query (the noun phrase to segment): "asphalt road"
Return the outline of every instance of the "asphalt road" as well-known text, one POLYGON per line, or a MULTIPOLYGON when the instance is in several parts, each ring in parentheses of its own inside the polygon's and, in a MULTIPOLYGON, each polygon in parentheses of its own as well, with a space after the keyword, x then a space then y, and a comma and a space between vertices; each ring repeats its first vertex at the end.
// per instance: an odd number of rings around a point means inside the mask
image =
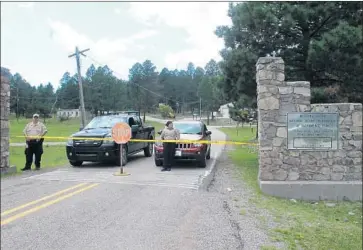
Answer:
MULTIPOLYGON (((124 170, 132 175, 120 177, 112 175, 120 169, 113 166, 103 166, 92 164, 79 168, 61 168, 50 171, 33 172, 14 177, 2 179, 1 192, 1 249, 73 249, 81 250, 100 249, 138 249, 142 250, 185 249, 212 250, 243 249, 240 236, 230 218, 230 213, 218 192, 210 192, 199 188, 204 176, 208 174, 222 150, 221 145, 212 145, 212 156, 206 169, 197 168, 190 165, 177 166, 170 172, 162 172, 154 165, 153 158, 146 158, 141 155, 134 156, 124 170)), ((224 140, 226 135, 212 128, 212 140, 224 140)), ((226 181, 220 180, 221 186, 226 181)))

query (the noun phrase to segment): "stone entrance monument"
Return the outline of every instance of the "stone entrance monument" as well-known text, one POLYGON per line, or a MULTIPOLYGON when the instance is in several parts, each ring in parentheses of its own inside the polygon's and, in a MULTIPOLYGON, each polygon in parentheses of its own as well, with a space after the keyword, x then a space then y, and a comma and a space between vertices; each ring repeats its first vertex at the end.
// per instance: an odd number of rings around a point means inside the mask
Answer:
POLYGON ((256 66, 257 70, 256 80, 257 84, 259 150, 259 186, 264 193, 279 197, 309 200, 362 200, 362 104, 354 103, 320 104, 310 104, 310 83, 305 81, 285 82, 284 62, 281 58, 271 57, 259 58, 256 66))
POLYGON ((1 70, 1 93, 0 91, 1 99, 1 104, 0 102, 1 110, 1 161, 0 170, 1 174, 6 173, 11 173, 16 171, 15 167, 10 168, 9 159, 9 124, 10 102, 10 85, 8 77, 3 74, 3 67, 1 70))

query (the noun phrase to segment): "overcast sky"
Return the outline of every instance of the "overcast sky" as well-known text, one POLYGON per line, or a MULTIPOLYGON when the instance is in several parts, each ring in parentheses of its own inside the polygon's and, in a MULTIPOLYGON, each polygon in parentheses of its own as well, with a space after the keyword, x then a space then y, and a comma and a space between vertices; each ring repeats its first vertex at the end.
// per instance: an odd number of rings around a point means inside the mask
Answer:
POLYGON ((76 45, 81 49, 90 48, 87 58, 82 58, 82 75, 92 62, 98 67, 107 64, 114 71, 116 76, 127 79, 129 69, 135 63, 150 59, 157 67, 159 71, 164 67, 183 69, 191 61, 197 66, 204 66, 211 59, 220 60, 219 52, 223 47, 223 40, 216 37, 213 30, 219 25, 230 25, 230 19, 227 15, 228 7, 228 2, 212 3, 163 3, 151 2, 147 3, 93 2, 49 2, 25 3, 1 3, 1 65, 10 69, 12 73, 18 72, 32 85, 50 82, 57 87, 60 79, 66 70, 74 74, 76 70, 76 63, 74 58, 68 58, 69 54, 73 53, 76 45))

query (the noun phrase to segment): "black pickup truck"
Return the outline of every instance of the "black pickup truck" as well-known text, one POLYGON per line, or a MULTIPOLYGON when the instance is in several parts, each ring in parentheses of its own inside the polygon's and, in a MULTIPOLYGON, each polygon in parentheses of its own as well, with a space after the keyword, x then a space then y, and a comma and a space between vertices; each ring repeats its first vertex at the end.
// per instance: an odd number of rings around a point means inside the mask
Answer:
MULTIPOLYGON (((111 138, 112 128, 116 123, 123 122, 128 123, 132 131, 132 139, 155 139, 155 131, 154 127, 144 125, 138 115, 121 114, 116 115, 100 116, 93 118, 87 126, 80 131, 71 135, 74 139, 69 139, 66 146, 66 151, 69 162, 73 166, 81 166, 85 161, 92 162, 113 162, 120 166, 120 145, 115 143, 111 138)), ((128 156, 143 151, 146 157, 151 157, 153 153, 153 143, 145 142, 131 142, 131 141, 123 146, 123 165, 126 165, 128 156)))

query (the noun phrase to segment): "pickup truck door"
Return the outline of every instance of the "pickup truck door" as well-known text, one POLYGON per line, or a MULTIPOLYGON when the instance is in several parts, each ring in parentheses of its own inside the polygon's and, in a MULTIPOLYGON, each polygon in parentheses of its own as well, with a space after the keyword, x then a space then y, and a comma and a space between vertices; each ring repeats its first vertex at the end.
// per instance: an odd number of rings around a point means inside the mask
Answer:
MULTIPOLYGON (((134 142, 130 141, 128 144, 128 152, 131 153, 136 151, 137 149, 138 151, 138 142, 134 142)), ((128 123, 131 128, 133 126, 131 125, 136 125, 135 119, 133 117, 129 117, 128 119, 128 123)), ((137 136, 138 133, 136 132, 132 132, 132 136, 131 139, 138 139, 137 136)))
MULTIPOLYGON (((142 140, 143 139, 147 139, 146 137, 146 133, 143 127, 142 121, 141 121, 140 117, 136 116, 137 117, 134 117, 136 124, 139 125, 139 129, 136 135, 136 139, 142 140)), ((147 146, 147 142, 138 142, 137 145, 137 149, 135 150, 139 150, 145 148, 147 146)))

